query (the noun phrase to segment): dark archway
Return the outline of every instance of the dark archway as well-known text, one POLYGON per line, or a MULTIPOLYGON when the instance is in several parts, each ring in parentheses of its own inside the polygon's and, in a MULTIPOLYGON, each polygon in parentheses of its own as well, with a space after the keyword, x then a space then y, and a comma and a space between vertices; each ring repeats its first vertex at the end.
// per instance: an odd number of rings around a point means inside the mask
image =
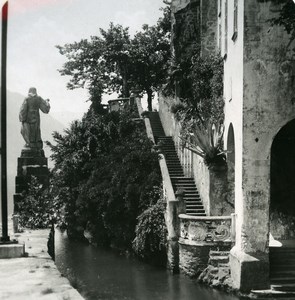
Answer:
POLYGON ((228 177, 227 175, 228 181, 228 200, 233 206, 234 208, 235 200, 235 144, 234 129, 232 124, 229 125, 227 140, 227 157, 228 177))
POLYGON ((271 149, 270 187, 270 207, 271 233, 278 239, 288 239, 290 238, 295 239, 295 225, 290 222, 293 217, 295 217, 295 120, 292 120, 283 127, 278 133, 273 141, 271 149))

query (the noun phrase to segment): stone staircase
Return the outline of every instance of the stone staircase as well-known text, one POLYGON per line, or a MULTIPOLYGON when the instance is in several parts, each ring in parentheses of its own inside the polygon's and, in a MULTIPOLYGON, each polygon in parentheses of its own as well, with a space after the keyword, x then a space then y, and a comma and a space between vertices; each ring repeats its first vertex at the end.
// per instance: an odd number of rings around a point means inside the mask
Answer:
MULTIPOLYGON (((287 247, 270 247, 270 252, 269 256, 270 262, 270 276, 271 286, 272 290, 276 291, 291 292, 295 293, 295 246, 287 247)), ((292 295, 295 296, 295 294, 292 295)))
POLYGON ((208 284, 213 287, 220 287, 231 286, 230 270, 229 263, 229 251, 215 251, 211 250, 209 253, 209 257, 208 264, 207 268, 203 270, 203 271, 198 278, 198 282, 200 282, 208 284))
POLYGON ((184 192, 184 199, 186 206, 186 214, 196 216, 206 216, 205 210, 193 178, 184 176, 183 169, 180 162, 176 151, 174 142, 171 136, 166 136, 164 131, 162 125, 158 112, 150 112, 149 117, 152 129, 156 144, 158 145, 165 156, 166 161, 174 192, 181 190, 184 192))

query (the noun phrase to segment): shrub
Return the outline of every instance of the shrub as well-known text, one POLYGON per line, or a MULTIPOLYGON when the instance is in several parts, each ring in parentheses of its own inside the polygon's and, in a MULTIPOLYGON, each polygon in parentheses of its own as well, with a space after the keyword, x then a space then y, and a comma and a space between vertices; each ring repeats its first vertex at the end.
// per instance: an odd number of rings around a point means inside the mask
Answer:
POLYGON ((19 218, 19 222, 20 226, 27 228, 36 229, 49 228, 52 222, 59 222, 61 221, 59 212, 61 208, 59 202, 52 198, 51 189, 46 187, 38 181, 37 177, 31 176, 31 179, 28 185, 28 189, 25 193, 24 191, 22 200, 18 202, 19 218))
POLYGON ((145 210, 138 218, 138 223, 136 227, 136 236, 133 242, 133 248, 136 253, 141 257, 145 259, 154 261, 157 257, 162 259, 159 261, 167 261, 162 258, 166 255, 167 234, 167 230, 164 217, 165 207, 162 199, 157 202, 157 203, 150 207, 145 210))
POLYGON ((85 229, 94 244, 109 245, 122 249, 131 248, 137 222, 137 217, 146 209, 157 202, 159 198, 157 191, 161 184, 161 179, 158 161, 158 154, 152 151, 152 144, 146 135, 144 124, 132 121, 139 114, 131 109, 118 112, 114 112, 102 115, 90 112, 80 121, 74 122, 64 135, 55 134, 56 145, 51 145, 55 162, 54 174, 55 196, 65 205, 65 219, 68 231, 72 237, 83 238, 85 229))

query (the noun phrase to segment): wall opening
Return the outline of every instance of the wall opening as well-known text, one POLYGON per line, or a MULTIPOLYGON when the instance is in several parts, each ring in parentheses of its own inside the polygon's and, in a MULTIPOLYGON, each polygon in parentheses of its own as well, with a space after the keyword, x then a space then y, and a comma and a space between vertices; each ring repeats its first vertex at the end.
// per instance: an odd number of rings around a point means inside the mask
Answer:
POLYGON ((278 133, 273 141, 271 149, 270 187, 270 231, 275 239, 282 240, 295 239, 295 119, 285 125, 278 133))
POLYGON ((227 177, 228 181, 228 200, 232 205, 234 208, 235 200, 235 141, 233 125, 231 124, 230 124, 228 132, 227 143, 227 161, 228 173, 227 177))

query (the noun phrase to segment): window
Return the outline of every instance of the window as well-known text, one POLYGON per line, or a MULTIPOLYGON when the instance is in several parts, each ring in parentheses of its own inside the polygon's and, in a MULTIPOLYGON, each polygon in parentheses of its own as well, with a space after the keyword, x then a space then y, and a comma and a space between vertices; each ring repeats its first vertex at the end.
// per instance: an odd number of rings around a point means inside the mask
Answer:
POLYGON ((238 0, 234 0, 234 12, 233 29, 233 33, 232 40, 235 41, 237 37, 238 33, 238 0))

